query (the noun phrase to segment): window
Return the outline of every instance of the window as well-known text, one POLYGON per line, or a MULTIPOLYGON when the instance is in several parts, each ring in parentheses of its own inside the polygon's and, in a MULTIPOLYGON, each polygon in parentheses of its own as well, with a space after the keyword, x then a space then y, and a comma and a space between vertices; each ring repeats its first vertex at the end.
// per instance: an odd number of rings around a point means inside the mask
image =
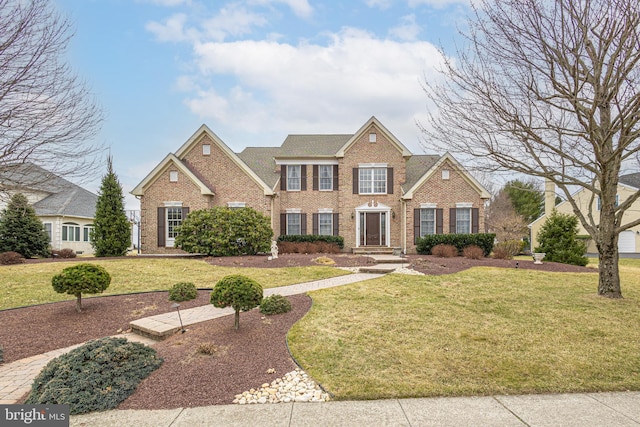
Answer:
POLYGON ((319 165, 319 191, 333 191, 333 165, 319 165))
POLYGON ((449 170, 445 169, 443 169, 442 172, 442 179, 444 180, 448 180, 449 178, 449 170))
POLYGON ((202 149, 203 155, 210 155, 211 153, 211 145, 207 144, 203 144, 205 145, 202 145, 202 149))
MULTIPOLYGON (((601 209, 601 201, 600 196, 597 196, 597 210, 600 211, 601 209)), ((619 195, 616 195, 615 204, 614 206, 617 207, 619 204, 619 195)))
POLYGON ((52 243, 52 223, 44 223, 44 229, 49 238, 49 242, 52 243))
POLYGON ((167 236, 166 245, 169 246, 173 246, 175 238, 177 234, 176 228, 181 225, 183 219, 182 216, 182 207, 166 207, 166 214, 167 224, 166 228, 167 232, 166 238, 167 236))
POLYGON ((301 165, 287 165, 287 191, 301 191, 301 165))
POLYGON ((369 142, 371 143, 375 143, 377 140, 377 134, 373 132, 369 134, 369 142))
POLYGON ((301 213, 286 213, 286 235, 298 235, 302 234, 301 227, 301 213))
POLYGON ((387 194, 387 167, 377 167, 375 168, 359 168, 359 194, 387 194))
POLYGON ((471 208, 456 208, 456 233, 461 234, 467 234, 471 233, 471 208))
POLYGON ((426 208, 420 209, 420 237, 427 235, 434 234, 436 233, 435 228, 436 222, 435 213, 435 209, 431 208, 426 208))
POLYGON ((83 228, 83 241, 85 242, 89 242, 90 240, 90 236, 93 229, 93 225, 85 225, 83 228))
POLYGON ((75 242, 80 242, 80 226, 75 223, 68 222, 63 224, 62 229, 62 241, 75 242))
POLYGON ((177 182, 178 180, 178 172, 176 171, 170 171, 169 176, 170 182, 177 182))
POLYGON ((318 213, 318 235, 333 235, 333 213, 318 213))

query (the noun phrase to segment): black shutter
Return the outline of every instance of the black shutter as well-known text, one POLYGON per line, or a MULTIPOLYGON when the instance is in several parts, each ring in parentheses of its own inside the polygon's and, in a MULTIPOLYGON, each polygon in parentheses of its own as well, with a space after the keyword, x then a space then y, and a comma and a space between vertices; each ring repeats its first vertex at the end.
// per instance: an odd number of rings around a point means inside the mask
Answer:
POLYGON ((394 192, 393 185, 394 187, 394 171, 392 167, 388 168, 387 169, 387 194, 393 194, 394 192))
POLYGON ((313 165, 312 167, 313 191, 318 191, 319 189, 319 166, 317 165, 313 165))
POLYGON ((301 215, 300 213, 301 231, 302 236, 307 234, 307 215, 306 213, 302 213, 301 215))
POLYGON ((334 165, 333 168, 333 189, 334 191, 338 191, 339 189, 339 174, 338 165, 334 165))
POLYGON ((286 213, 281 213, 280 216, 280 235, 285 235, 287 234, 286 229, 287 231, 287 217, 286 213))
POLYGON ((338 213, 334 213, 333 216, 333 235, 335 236, 339 236, 339 215, 338 213))
POLYGON ((435 229, 436 234, 443 234, 443 208, 439 208, 435 210, 436 218, 436 231, 435 229))
POLYGON ((449 214, 450 228, 449 233, 451 234, 455 234, 456 232, 456 208, 450 208, 450 216, 449 214))
POLYGON ((420 209, 416 208, 415 210, 414 208, 414 243, 415 245, 420 237, 420 209))
POLYGON ((306 165, 301 165, 300 170, 301 168, 301 183, 300 188, 301 186, 301 191, 306 191, 307 189, 307 169, 306 165))
POLYGON ((479 208, 472 208, 471 211, 471 218, 472 222, 471 227, 471 232, 475 234, 479 233, 479 208))
POLYGON ((319 218, 317 213, 313 213, 312 216, 312 234, 314 235, 318 235, 319 233, 319 218))
POLYGON ((357 168, 353 168, 353 194, 359 194, 359 169, 357 168))
POLYGON ((165 236, 165 220, 166 216, 165 212, 166 212, 164 207, 157 207, 157 243, 158 247, 163 247, 166 245, 165 236))
POLYGON ((286 171, 287 167, 286 165, 281 165, 280 178, 280 190, 282 191, 286 191, 287 187, 286 185, 287 175, 286 171))

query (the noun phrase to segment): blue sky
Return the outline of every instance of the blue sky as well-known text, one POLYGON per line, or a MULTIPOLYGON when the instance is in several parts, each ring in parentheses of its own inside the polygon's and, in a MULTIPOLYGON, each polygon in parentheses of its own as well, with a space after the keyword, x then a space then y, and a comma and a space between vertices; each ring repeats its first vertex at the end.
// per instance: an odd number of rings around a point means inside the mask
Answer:
MULTIPOLYGON (((53 0, 58 11, 69 17, 76 29, 66 57, 74 69, 88 84, 105 111, 105 120, 96 141, 110 147, 115 169, 125 192, 127 209, 139 209, 138 202, 128 193, 168 152, 175 152, 204 122, 237 153, 248 146, 279 146, 288 134, 331 133, 353 133, 373 114, 414 153, 433 152, 421 144, 416 121, 426 117, 427 101, 420 85, 424 79, 437 78, 435 71, 441 60, 436 48, 441 45, 452 54, 458 31, 470 12, 468 1, 442 0, 215 0, 53 0)), ((104 171, 97 171, 95 181, 79 183, 96 193, 104 171)))

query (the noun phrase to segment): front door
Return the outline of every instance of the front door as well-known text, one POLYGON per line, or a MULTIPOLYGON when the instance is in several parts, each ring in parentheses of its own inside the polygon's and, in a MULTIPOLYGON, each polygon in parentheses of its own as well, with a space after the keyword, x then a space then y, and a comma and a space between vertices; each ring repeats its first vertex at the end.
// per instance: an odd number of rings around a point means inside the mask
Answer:
POLYGON ((360 212, 360 246, 382 246, 386 245, 386 212, 360 212))

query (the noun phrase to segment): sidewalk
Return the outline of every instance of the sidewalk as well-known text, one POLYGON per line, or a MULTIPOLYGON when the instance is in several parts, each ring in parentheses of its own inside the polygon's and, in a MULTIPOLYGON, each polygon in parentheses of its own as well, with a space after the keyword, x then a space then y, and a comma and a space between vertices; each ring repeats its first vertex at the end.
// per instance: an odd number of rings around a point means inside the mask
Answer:
POLYGON ((71 426, 128 426, 145 427, 240 426, 354 426, 511 426, 616 427, 640 425, 640 392, 471 397, 379 400, 375 401, 340 401, 321 403, 289 403, 254 405, 230 405, 151 411, 129 410, 114 410, 71 417, 71 426))

